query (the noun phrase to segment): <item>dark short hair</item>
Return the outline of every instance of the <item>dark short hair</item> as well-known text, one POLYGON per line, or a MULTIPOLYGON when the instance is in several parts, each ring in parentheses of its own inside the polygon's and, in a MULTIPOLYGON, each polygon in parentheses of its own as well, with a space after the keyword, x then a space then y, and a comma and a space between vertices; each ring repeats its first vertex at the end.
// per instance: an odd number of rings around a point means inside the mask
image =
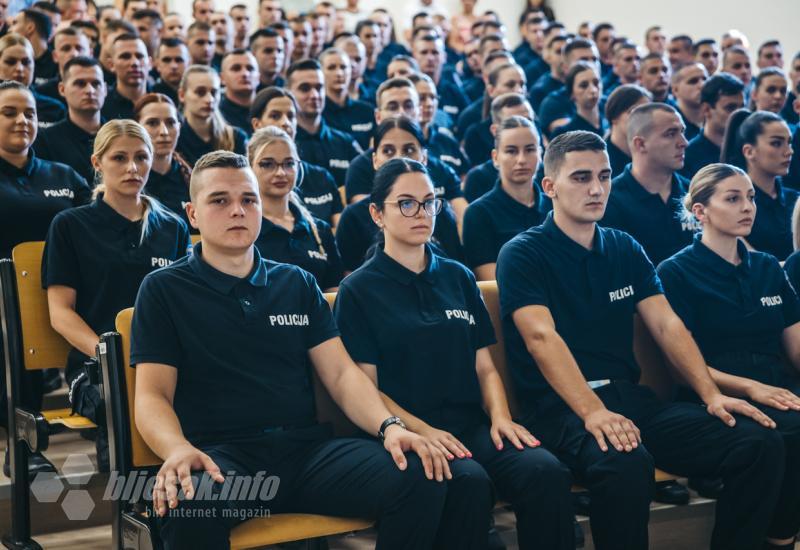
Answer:
POLYGON ((637 103, 643 98, 647 98, 648 100, 652 100, 652 96, 649 91, 638 85, 632 84, 625 84, 617 87, 608 97, 605 107, 605 117, 613 126, 613 122, 637 103))
POLYGON ((416 91, 416 88, 413 82, 407 78, 401 77, 397 77, 386 80, 381 83, 375 94, 376 107, 380 108, 380 100, 383 94, 389 89, 402 88, 410 88, 416 91))
POLYGON ((78 56, 72 59, 71 59, 65 64, 63 72, 63 80, 67 81, 66 80, 69 73, 72 67, 77 66, 86 68, 95 67, 99 67, 102 74, 102 67, 97 59, 92 57, 84 56, 78 56))
POLYGON ((575 38, 568 41, 565 45, 563 49, 563 55, 566 56, 576 49, 592 49, 596 46, 594 43, 582 38, 575 38))
POLYGON ((563 166, 566 156, 570 152, 594 151, 603 152, 607 152, 606 142, 595 133, 586 131, 570 131, 559 135, 550 142, 546 150, 544 157, 544 165, 545 175, 552 178, 557 176, 563 166))
POLYGON ((697 41, 693 44, 692 49, 693 53, 696 55, 701 47, 707 45, 715 45, 717 44, 715 40, 710 38, 706 38, 697 41))
POLYGON ((315 59, 304 59, 291 64, 287 71, 286 77, 287 83, 291 82, 293 74, 299 71, 322 71, 322 68, 319 62, 315 59))
POLYGON ((520 106, 527 106, 533 113, 533 111, 527 99, 524 95, 512 92, 508 92, 498 96, 491 101, 489 112, 491 116, 492 123, 497 124, 501 122, 501 114, 503 109, 520 106))
POLYGON ((712 76, 705 82, 701 90, 701 102, 707 104, 714 108, 721 96, 733 96, 744 92, 744 85, 741 80, 731 74, 723 72, 712 76))
POLYGON ((355 34, 360 36, 361 31, 366 27, 373 26, 377 26, 376 22, 369 19, 364 19, 357 22, 355 29, 355 34))
POLYGON ((129 41, 142 41, 138 34, 124 33, 115 38, 112 44, 117 44, 118 42, 129 41))
POLYGON ((249 43, 252 44, 260 38, 278 38, 282 39, 282 37, 277 31, 270 27, 266 27, 257 30, 251 34, 249 39, 249 43))
POLYGON ((73 28, 77 30, 87 29, 95 31, 99 34, 99 29, 97 25, 94 21, 80 20, 72 20, 68 28, 73 28))
POLYGON ((162 23, 163 23, 162 17, 160 13, 155 10, 149 9, 143 9, 135 11, 131 19, 136 20, 150 18, 162 23))
POLYGON ((249 112, 249 119, 260 119, 263 115, 269 104, 274 98, 289 98, 295 106, 295 110, 299 110, 296 99, 290 91, 282 87, 274 86, 270 86, 258 92, 255 97, 251 105, 249 112))
POLYGON ((36 33, 44 39, 49 40, 52 30, 52 21, 49 16, 44 13, 38 8, 30 8, 22 10, 22 14, 24 14, 25 20, 33 23, 36 33))
POLYGON ((158 52, 164 47, 173 48, 187 45, 179 38, 175 37, 170 37, 168 38, 162 38, 160 42, 159 46, 155 54, 158 55, 158 52))
POLYGON ((192 33, 199 32, 209 32, 213 31, 213 27, 209 23, 202 21, 195 21, 188 27, 186 33, 187 39, 192 33))
POLYGON ((691 37, 687 35, 683 34, 681 35, 677 35, 671 38, 669 42, 680 42, 683 44, 683 48, 686 49, 691 50, 693 45, 693 41, 691 37))
POLYGON ((62 11, 52 2, 47 0, 40 0, 32 4, 31 8, 45 12, 61 15, 62 11))
POLYGON ((605 23, 600 23, 594 27, 592 34, 592 39, 596 42, 599 35, 602 31, 610 30, 614 30, 614 26, 610 23, 604 22, 605 23))
POLYGON ((780 41, 773 39, 764 42, 760 45, 757 51, 757 55, 760 57, 762 53, 763 49, 770 47, 777 46, 781 46, 781 45, 780 41))
POLYGON ((123 30, 131 34, 138 34, 137 29, 129 22, 122 19, 112 19, 107 21, 105 25, 105 30, 107 33, 111 33, 123 30))
POLYGON ((190 182, 190 196, 194 194, 199 176, 203 171, 214 168, 251 169, 247 157, 227 150, 216 150, 205 154, 198 159, 194 165, 190 182))

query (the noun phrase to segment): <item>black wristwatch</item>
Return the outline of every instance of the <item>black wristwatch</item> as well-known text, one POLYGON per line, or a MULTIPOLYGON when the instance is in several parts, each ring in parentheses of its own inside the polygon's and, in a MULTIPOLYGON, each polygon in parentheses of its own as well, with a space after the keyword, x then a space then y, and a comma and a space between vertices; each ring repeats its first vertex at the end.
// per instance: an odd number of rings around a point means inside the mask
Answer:
POLYGON ((406 427, 402 420, 396 416, 392 416, 384 420, 379 429, 378 436, 382 442, 385 438, 385 432, 388 427, 395 424, 399 425, 401 428, 405 429, 406 427))

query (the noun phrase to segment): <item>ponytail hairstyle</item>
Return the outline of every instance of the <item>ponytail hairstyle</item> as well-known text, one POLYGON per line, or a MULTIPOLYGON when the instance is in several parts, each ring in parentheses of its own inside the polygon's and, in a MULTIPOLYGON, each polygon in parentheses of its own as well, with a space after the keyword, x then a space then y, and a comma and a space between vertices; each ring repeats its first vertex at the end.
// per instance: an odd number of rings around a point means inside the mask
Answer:
MULTIPOLYGON (((234 131, 233 127, 227 124, 219 111, 218 105, 212 113, 210 121, 211 125, 211 145, 213 149, 222 150, 233 151, 235 143, 234 131)), ((204 65, 192 65, 186 69, 180 82, 179 89, 185 94, 188 88, 189 79, 192 74, 210 74, 219 83, 220 81, 219 76, 215 69, 204 65)))
POLYGON ((254 133, 249 141, 247 149, 248 160, 253 170, 258 157, 266 147, 276 142, 283 142, 289 147, 291 154, 298 166, 292 189, 289 194, 289 200, 299 211, 302 219, 310 226, 319 251, 323 256, 326 252, 321 239, 315 219, 304 205, 298 194, 296 185, 302 178, 300 174, 301 166, 295 143, 285 131, 274 126, 267 126, 261 128, 254 133))
MULTIPOLYGON (((93 157, 99 159, 107 153, 117 139, 123 137, 131 137, 141 141, 152 157, 153 153, 153 147, 148 133, 139 123, 129 119, 112 119, 101 127, 94 139, 93 157)), ((140 239, 140 244, 144 243, 151 231, 157 230, 166 219, 179 220, 178 216, 165 207, 157 200, 141 192, 140 197, 144 205, 144 209, 140 239)), ((96 185, 93 191, 93 198, 96 198, 105 191, 105 185, 102 181, 102 175, 99 171, 95 171, 95 179, 96 185)))
MULTIPOLYGON (((134 105, 134 119, 141 124, 141 114, 145 106, 154 103, 166 104, 172 107, 175 111, 177 116, 178 124, 180 124, 180 113, 174 103, 169 96, 159 93, 147 93, 136 101, 134 105)), ((178 162, 182 176, 187 187, 188 187, 191 179, 192 168, 189 164, 177 150, 173 147, 172 157, 178 162)))
POLYGON ((727 124, 721 152, 720 162, 733 165, 743 170, 747 171, 747 162, 743 152, 744 145, 755 145, 758 137, 763 133, 766 125, 775 122, 784 122, 780 116, 771 112, 763 111, 752 112, 744 108, 736 111, 730 116, 727 124))
POLYGON ((742 176, 749 179, 745 171, 741 168, 730 164, 718 163, 714 163, 705 166, 695 174, 690 183, 688 191, 684 196, 682 200, 683 211, 681 216, 683 221, 692 224, 697 222, 696 218, 692 210, 693 205, 698 203, 704 206, 708 205, 712 196, 715 192, 718 184, 727 179, 734 176, 742 176))

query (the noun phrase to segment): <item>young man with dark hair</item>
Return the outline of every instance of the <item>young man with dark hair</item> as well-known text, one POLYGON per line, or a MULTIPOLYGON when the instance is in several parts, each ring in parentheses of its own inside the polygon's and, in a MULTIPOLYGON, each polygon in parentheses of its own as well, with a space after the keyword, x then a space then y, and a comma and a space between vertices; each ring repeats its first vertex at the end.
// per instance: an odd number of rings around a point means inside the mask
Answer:
POLYGON ((285 47, 283 38, 272 28, 261 28, 250 36, 250 49, 255 57, 258 65, 259 77, 258 91, 271 86, 284 86, 284 80, 281 74, 284 65, 285 47))
MULTIPOLYGON (((611 170, 604 141, 592 132, 567 132, 552 140, 545 154, 544 193, 552 199, 553 209, 543 224, 525 231, 503 246, 496 265, 506 349, 524 424, 586 484, 591 496, 590 520, 595 547, 599 550, 618 549, 643 550, 648 547, 648 522, 655 467, 683 475, 718 474, 724 478, 725 491, 719 499, 710 549, 762 548, 783 483, 781 475, 785 460, 782 438, 774 429, 775 423, 748 402, 723 395, 692 337, 663 295, 661 283, 643 248, 629 234, 599 226, 611 189, 611 170), (650 388, 638 384, 640 372, 633 354, 634 314, 639 316, 671 364, 700 396, 705 407, 687 403, 663 403, 650 388)), ((724 384, 722 390, 734 392, 733 384, 724 384)))
POLYGON ((210 24, 210 19, 211 15, 215 10, 215 4, 214 0, 192 0, 192 17, 195 22, 201 22, 206 24, 210 24))
POLYGON ((248 6, 244 4, 234 4, 230 9, 228 13, 233 23, 234 32, 233 35, 233 48, 239 49, 244 48, 248 48, 249 44, 249 37, 251 33, 251 23, 248 6))
POLYGON ((613 62, 612 69, 603 80, 603 95, 607 96, 620 85, 627 84, 636 84, 639 82, 641 66, 641 58, 639 55, 637 46, 630 42, 624 41, 616 44, 613 48, 613 62))
POLYGON ((431 33, 423 33, 416 36, 412 43, 412 53, 419 65, 421 71, 433 79, 438 91, 442 110, 451 116, 455 120, 461 112, 468 106, 469 102, 465 94, 452 79, 453 73, 442 73, 445 61, 445 48, 443 39, 439 35, 431 33))
POLYGON ((694 57, 693 52, 693 43, 692 38, 687 35, 678 35, 672 37, 667 48, 668 60, 673 71, 678 67, 693 62, 694 57))
POLYGON ((530 66, 534 67, 538 66, 546 71, 546 66, 542 57, 545 44, 545 31, 549 23, 543 12, 534 10, 529 10, 520 15, 520 28, 523 40, 513 51, 513 54, 517 64, 526 69, 530 66))
POLYGON ((566 75, 562 52, 564 46, 569 39, 563 35, 556 35, 549 39, 544 51, 544 58, 550 69, 547 73, 541 76, 536 82, 529 86, 529 101, 536 112, 537 112, 542 102, 550 93, 563 88, 566 75))
POLYGON ((249 137, 254 132, 251 125, 250 108, 255 97, 259 79, 259 72, 255 57, 247 50, 233 50, 223 56, 220 76, 220 80, 225 90, 219 106, 220 112, 229 124, 241 128, 249 137))
POLYGON ((224 12, 216 11, 210 16, 210 24, 215 32, 215 44, 214 55, 212 59, 211 66, 220 71, 223 57, 233 49, 233 23, 230 17, 224 12))
POLYGON ((688 179, 692 178, 700 169, 709 164, 719 162, 722 145, 728 120, 731 114, 744 106, 744 84, 734 76, 724 72, 713 76, 704 83, 701 92, 701 101, 704 120, 701 132, 690 141, 685 151, 685 162, 681 174, 688 179))
POLYGON ((774 67, 781 69, 783 69, 784 64, 783 55, 783 49, 781 43, 777 40, 769 40, 759 45, 757 56, 757 65, 759 69, 774 67))
POLYGON ((131 21, 133 17, 134 13, 140 10, 147 9, 147 4, 146 0, 123 0, 122 11, 122 17, 124 20, 131 21))
POLYGON ((369 148, 374 125, 373 107, 367 102, 351 98, 349 91, 351 78, 351 63, 347 55, 343 50, 334 47, 327 49, 320 54, 319 60, 323 73, 325 84, 325 107, 323 111, 323 117, 329 125, 354 137, 363 150, 369 148))
POLYGON ((749 103, 750 93, 752 90, 753 81, 752 76, 753 76, 751 63, 748 51, 740 46, 733 46, 723 51, 723 56, 722 71, 731 74, 741 80, 745 87, 745 104, 749 103))
POLYGON ((614 55, 613 46, 616 35, 616 31, 613 25, 609 23, 600 23, 594 27, 592 34, 593 40, 598 50, 600 61, 601 77, 604 77, 612 71, 614 55))
POLYGON ((187 37, 186 42, 190 57, 190 64, 195 64, 211 66, 214 54, 215 47, 216 33, 209 23, 202 21, 196 21, 187 28, 187 37))
POLYGON ((134 115, 133 110, 135 101, 148 92, 147 81, 150 68, 150 59, 144 42, 135 35, 125 34, 116 38, 113 44, 113 71, 116 77, 116 84, 109 92, 102 109, 102 114, 105 119, 124 118, 132 119, 134 115))
POLYGON ((378 24, 370 19, 364 19, 357 22, 355 29, 355 33, 365 48, 365 68, 363 74, 363 80, 368 89, 376 90, 382 81, 386 80, 386 71, 388 63, 380 61, 381 57, 382 47, 379 28, 378 24))
POLYGON ((47 15, 36 9, 29 8, 21 11, 17 16, 10 30, 23 36, 31 43, 34 55, 34 85, 42 85, 48 80, 58 76, 58 68, 49 49, 48 44, 53 27, 51 20, 47 15))
MULTIPOLYGON (((785 105, 780 114, 787 124, 797 126, 800 122, 800 118, 794 108, 794 102, 797 98, 796 90, 800 84, 800 52, 797 52, 792 59, 788 75, 790 81, 789 92, 787 96, 785 105)), ((800 154, 799 150, 796 154, 800 154)))
POLYGON ((260 28, 264 28, 283 19, 283 9, 280 0, 259 0, 258 10, 259 24, 260 28))
POLYGON ((186 35, 184 22, 182 17, 179 13, 171 12, 164 17, 164 26, 162 30, 162 38, 176 38, 185 41, 186 35))
POLYGON ((154 61, 155 68, 159 77, 152 89, 153 92, 161 93, 170 97, 175 105, 179 107, 178 89, 184 73, 189 64, 189 54, 188 49, 184 42, 177 38, 163 38, 159 46, 154 61))
POLYGON ((703 123, 703 117, 701 97, 702 86, 708 78, 705 66, 700 63, 696 62, 674 68, 671 84, 671 89, 676 101, 675 107, 683 120, 685 127, 684 132, 687 140, 691 140, 700 133, 700 128, 703 123))
POLYGON ((81 56, 72 59, 66 63, 63 72, 63 81, 58 84, 59 91, 66 102, 68 113, 65 119, 41 131, 34 145, 37 157, 66 164, 71 167, 87 181, 90 186, 94 186, 95 174, 91 161, 95 135, 102 125, 101 111, 107 94, 107 88, 102 76, 102 69, 97 59, 81 56))
POLYGON ((647 53, 653 53, 659 55, 664 55, 666 52, 666 46, 667 40, 665 35, 661 26, 656 25, 648 28, 645 33, 645 48, 647 49, 647 53))
POLYGON ((656 54, 648 54, 642 60, 640 74, 641 84, 653 97, 653 101, 659 102, 670 103, 674 101, 670 96, 670 68, 664 60, 663 56, 656 54))
POLYGON ((345 183, 345 179, 351 160, 363 151, 352 136, 329 126, 322 116, 325 106, 325 81, 321 66, 318 61, 310 59, 293 64, 287 72, 287 87, 294 95, 299 106, 297 135, 296 141, 300 158, 329 170, 340 188, 345 183))
POLYGON ((133 14, 132 21, 136 28, 140 37, 144 42, 147 48, 148 54, 152 57, 156 54, 161 37, 161 32, 163 28, 163 20, 161 16, 157 11, 148 9, 139 10, 133 14))
POLYGON ((53 41, 52 57, 58 68, 58 76, 50 79, 36 87, 37 91, 64 104, 64 98, 59 92, 59 84, 63 77, 64 68, 67 62, 76 57, 81 56, 88 56, 92 53, 90 47, 89 39, 80 31, 71 27, 65 27, 56 32, 53 41))
POLYGON ((695 61, 703 64, 706 69, 709 76, 715 75, 720 65, 720 51, 716 41, 713 39, 702 39, 693 44, 694 57, 695 61))

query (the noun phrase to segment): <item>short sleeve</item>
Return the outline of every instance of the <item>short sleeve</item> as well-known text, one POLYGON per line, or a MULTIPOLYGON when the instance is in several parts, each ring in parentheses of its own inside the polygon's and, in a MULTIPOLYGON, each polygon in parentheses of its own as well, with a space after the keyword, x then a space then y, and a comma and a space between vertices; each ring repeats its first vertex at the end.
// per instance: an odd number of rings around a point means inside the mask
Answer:
POLYGON ((157 277, 148 274, 144 279, 137 296, 134 309, 131 332, 131 353, 130 362, 132 366, 143 363, 157 363, 179 368, 181 353, 178 332, 174 323, 173 315, 157 277))
POLYGON ((784 269, 792 286, 796 292, 800 286, 800 252, 797 251, 788 257, 784 264, 784 269))
POLYGON ((72 237, 67 215, 57 215, 51 224, 46 238, 42 266, 42 287, 46 289, 51 286, 62 285, 77 290, 81 283, 79 262, 72 237))
POLYGON ((182 219, 179 218, 175 221, 178 225, 178 234, 177 238, 178 244, 178 255, 176 259, 180 258, 189 253, 192 247, 191 239, 187 223, 182 219))
POLYGON ((345 270, 352 271, 356 269, 363 261, 365 253, 369 246, 368 237, 363 234, 359 229, 355 213, 352 209, 354 204, 345 209, 338 224, 335 238, 343 265, 345 270))
POLYGON ((680 268, 673 262, 667 262, 659 265, 657 273, 662 283, 665 295, 670 305, 674 311, 681 319, 688 330, 694 332, 696 323, 695 318, 694 305, 696 301, 692 296, 692 288, 682 275, 680 268))
POLYGON ((642 246, 631 237, 626 235, 632 245, 632 250, 630 256, 630 261, 637 300, 637 303, 654 295, 663 294, 663 287, 652 263, 648 257, 642 246))
POLYGON ((496 250, 494 230, 490 217, 480 202, 476 202, 466 210, 463 223, 463 244, 467 265, 473 270, 479 266, 497 262, 498 249, 496 250))
POLYGON ((348 201, 357 195, 371 194, 372 189, 372 182, 374 174, 371 173, 372 165, 368 163, 369 158, 366 156, 360 156, 351 162, 345 177, 345 182, 346 196, 348 201))
POLYGON ((460 184, 460 179, 452 167, 441 161, 438 161, 437 176, 439 181, 435 182, 436 186, 444 186, 444 198, 449 201, 458 198, 463 197, 463 193, 460 184))
POLYGON ((788 327, 800 321, 800 301, 794 289, 789 281, 787 274, 781 270, 780 266, 776 264, 776 269, 780 270, 781 278, 781 284, 780 293, 782 304, 782 311, 784 319, 784 327, 788 327))
POLYGON ((92 191, 84 178, 77 173, 74 169, 69 168, 70 172, 69 177, 73 181, 72 185, 74 193, 73 206, 82 206, 89 203, 92 199, 92 191))
POLYGON ((518 237, 510 241, 501 250, 498 258, 496 271, 502 317, 508 317, 521 308, 532 305, 538 305, 550 307, 551 299, 547 285, 548 276, 546 272, 545 261, 536 250, 529 246, 524 246, 518 237))
POLYGON ((339 189, 331 173, 326 169, 322 168, 325 186, 330 189, 333 197, 332 204, 332 210, 333 214, 342 214, 344 207, 339 189))
POLYGON ((246 155, 247 153, 246 148, 248 139, 247 134, 240 128, 233 126, 234 136, 234 152, 241 155, 246 155))
POLYGON ((305 345, 308 350, 332 338, 339 336, 339 332, 334 321, 330 306, 319 288, 313 275, 298 268, 292 267, 304 278, 309 297, 308 313, 309 317, 309 326, 305 333, 305 345))
POLYGON ((342 285, 338 291, 334 309, 334 315, 342 337, 343 342, 351 358, 358 363, 367 363, 377 365, 380 361, 380 353, 377 339, 373 332, 374 326, 370 325, 367 314, 359 307, 357 298, 348 285, 342 285))
POLYGON ((476 281, 473 275, 468 272, 470 288, 472 292, 472 302, 470 310, 475 312, 474 317, 476 324, 473 331, 474 341, 476 350, 493 345, 497 342, 494 327, 482 296, 476 281))

